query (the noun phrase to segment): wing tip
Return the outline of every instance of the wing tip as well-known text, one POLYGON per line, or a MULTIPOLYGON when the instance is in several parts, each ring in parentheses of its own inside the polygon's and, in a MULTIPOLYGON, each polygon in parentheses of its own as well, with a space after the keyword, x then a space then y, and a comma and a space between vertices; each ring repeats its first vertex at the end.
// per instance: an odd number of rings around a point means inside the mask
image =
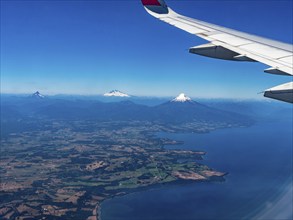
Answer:
POLYGON ((141 0, 142 3, 144 7, 152 12, 159 14, 168 14, 169 12, 168 8, 165 2, 163 1, 165 0, 141 0))
POLYGON ((157 0, 141 0, 142 4, 145 6, 150 6, 152 5, 155 6, 153 5, 157 6, 161 6, 161 3, 157 0))

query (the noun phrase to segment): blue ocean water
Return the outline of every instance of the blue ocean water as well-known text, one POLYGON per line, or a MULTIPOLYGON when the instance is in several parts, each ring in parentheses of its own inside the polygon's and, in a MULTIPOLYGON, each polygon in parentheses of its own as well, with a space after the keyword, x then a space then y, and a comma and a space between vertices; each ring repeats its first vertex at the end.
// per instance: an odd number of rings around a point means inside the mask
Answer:
POLYGON ((116 220, 120 219, 135 220, 153 219, 158 220, 197 219, 201 220, 208 219, 226 220, 249 219, 277 220, 292 219, 292 139, 293 133, 292 120, 285 122, 260 123, 248 128, 232 128, 219 130, 206 134, 178 134, 160 133, 159 137, 167 137, 171 139, 184 141, 184 145, 170 146, 165 146, 169 148, 202 150, 208 153, 201 162, 216 170, 230 173, 225 178, 226 182, 216 183, 192 183, 176 185, 165 185, 144 191, 130 194, 105 201, 102 205, 102 220, 116 220))

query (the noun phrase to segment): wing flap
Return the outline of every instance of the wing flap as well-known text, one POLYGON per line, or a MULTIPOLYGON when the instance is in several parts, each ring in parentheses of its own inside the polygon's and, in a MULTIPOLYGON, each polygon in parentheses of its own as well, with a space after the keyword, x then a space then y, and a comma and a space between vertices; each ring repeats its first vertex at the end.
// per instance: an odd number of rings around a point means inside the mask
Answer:
POLYGON ((279 60, 288 64, 290 65, 288 66, 293 66, 293 55, 289 55, 289 56, 281 58, 279 58, 279 60))
POLYGON ((291 54, 290 52, 282 50, 265 45, 264 45, 257 43, 252 43, 247 45, 239 46, 239 48, 240 48, 255 54, 259 54, 262 56, 270 58, 277 59, 288 56, 292 55, 291 54))
POLYGON ((223 33, 219 33, 221 34, 212 35, 211 38, 212 38, 219 41, 224 42, 228 42, 233 46, 234 46, 238 47, 243 45, 252 44, 253 42, 243 38, 241 38, 231 35, 223 33))

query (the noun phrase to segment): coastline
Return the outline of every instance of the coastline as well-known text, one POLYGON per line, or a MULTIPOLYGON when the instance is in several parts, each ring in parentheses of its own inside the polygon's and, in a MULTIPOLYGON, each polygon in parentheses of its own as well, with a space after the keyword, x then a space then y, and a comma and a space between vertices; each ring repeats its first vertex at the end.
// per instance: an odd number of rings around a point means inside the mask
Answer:
MULTIPOLYGON (((211 175, 210 174, 209 179, 205 179, 199 178, 198 179, 179 177, 179 175, 175 181, 173 181, 165 183, 158 183, 154 185, 145 186, 136 188, 137 189, 129 189, 124 192, 117 195, 110 196, 110 197, 100 201, 97 205, 95 209, 97 210, 96 220, 102 220, 102 206, 104 202, 109 201, 116 198, 121 197, 128 195, 133 194, 149 191, 156 190, 165 186, 171 186, 186 185, 198 183, 219 183, 227 181, 224 177, 228 175, 230 173, 226 172, 222 172, 214 171, 212 168, 211 170, 206 172, 216 173, 214 174, 216 175, 211 175)), ((164 140, 163 144, 161 147, 167 150, 168 150, 168 146, 183 146, 185 142, 182 140, 176 140, 167 138, 169 139, 165 140, 164 140)), ((160 132, 151 135, 153 136, 160 139, 163 137, 160 137, 160 133, 162 133, 175 134, 172 132, 160 132)), ((201 156, 206 156, 207 152, 199 150, 195 150, 194 152, 198 152, 201 156)), ((198 134, 208 134, 213 131, 208 131, 210 132, 198 132, 198 134)), ((189 132, 181 132, 185 134, 191 133, 189 132)), ((91 219, 86 219, 89 220, 93 220, 91 219)))
MULTIPOLYGON (((127 190, 125 192, 118 195, 114 195, 99 202, 96 207, 98 211, 97 212, 97 220, 102 220, 102 206, 104 202, 112 200, 116 198, 123 197, 128 195, 135 194, 162 189, 168 187, 186 186, 195 184, 206 183, 220 184, 226 181, 225 176, 229 175, 229 173, 225 171, 222 176, 218 176, 212 177, 208 180, 200 180, 182 179, 178 179, 174 181, 166 183, 160 183, 153 185, 146 186, 135 189, 127 190)), ((91 220, 93 219, 89 219, 87 220, 91 220)))

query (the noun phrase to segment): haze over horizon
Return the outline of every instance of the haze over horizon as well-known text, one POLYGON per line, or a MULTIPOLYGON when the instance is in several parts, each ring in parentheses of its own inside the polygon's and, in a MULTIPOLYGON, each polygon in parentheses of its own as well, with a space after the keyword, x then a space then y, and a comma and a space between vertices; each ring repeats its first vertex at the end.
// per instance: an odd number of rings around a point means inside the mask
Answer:
POLYGON ((48 93, 50 94, 40 92, 38 91, 33 91, 35 92, 27 93, 0 93, 1 96, 16 97, 29 97, 33 95, 38 92, 43 96, 46 97, 52 97, 50 98, 59 97, 64 97, 92 98, 97 97, 97 98, 101 97, 108 100, 112 100, 114 101, 113 102, 126 100, 139 99, 157 99, 168 100, 170 101, 176 98, 182 94, 184 94, 191 98, 193 101, 202 100, 215 100, 246 101, 272 102, 273 102, 280 105, 287 105, 287 103, 284 103, 277 100, 271 99, 264 99, 263 97, 259 98, 241 97, 243 98, 233 97, 200 97, 195 95, 191 96, 188 94, 184 92, 180 92, 176 94, 164 95, 139 95, 124 93, 130 96, 128 96, 122 97, 124 96, 106 96, 103 93, 89 94, 58 93, 48 93), (113 100, 113 97, 114 98, 118 98, 118 100, 113 100))
MULTIPOLYGON (((142 7, 141 2, 137 1, 43 1, 39 2, 29 1, 20 2, 16 1, 1 1, 1 93, 19 94, 21 93, 30 94, 36 91, 50 95, 62 94, 87 95, 95 95, 102 94, 113 89, 118 89, 132 95, 145 96, 173 97, 184 91, 189 97, 211 98, 228 98, 263 99, 262 95, 258 93, 276 85, 288 82, 288 78, 262 73, 266 66, 258 63, 252 63, 230 62, 202 57, 188 53, 187 48, 205 43, 199 38, 157 21, 148 15, 142 7)), ((244 1, 240 0, 235 2, 227 1, 167 1, 168 5, 177 12, 188 16, 242 31, 289 43, 292 43, 292 1, 244 1)))

